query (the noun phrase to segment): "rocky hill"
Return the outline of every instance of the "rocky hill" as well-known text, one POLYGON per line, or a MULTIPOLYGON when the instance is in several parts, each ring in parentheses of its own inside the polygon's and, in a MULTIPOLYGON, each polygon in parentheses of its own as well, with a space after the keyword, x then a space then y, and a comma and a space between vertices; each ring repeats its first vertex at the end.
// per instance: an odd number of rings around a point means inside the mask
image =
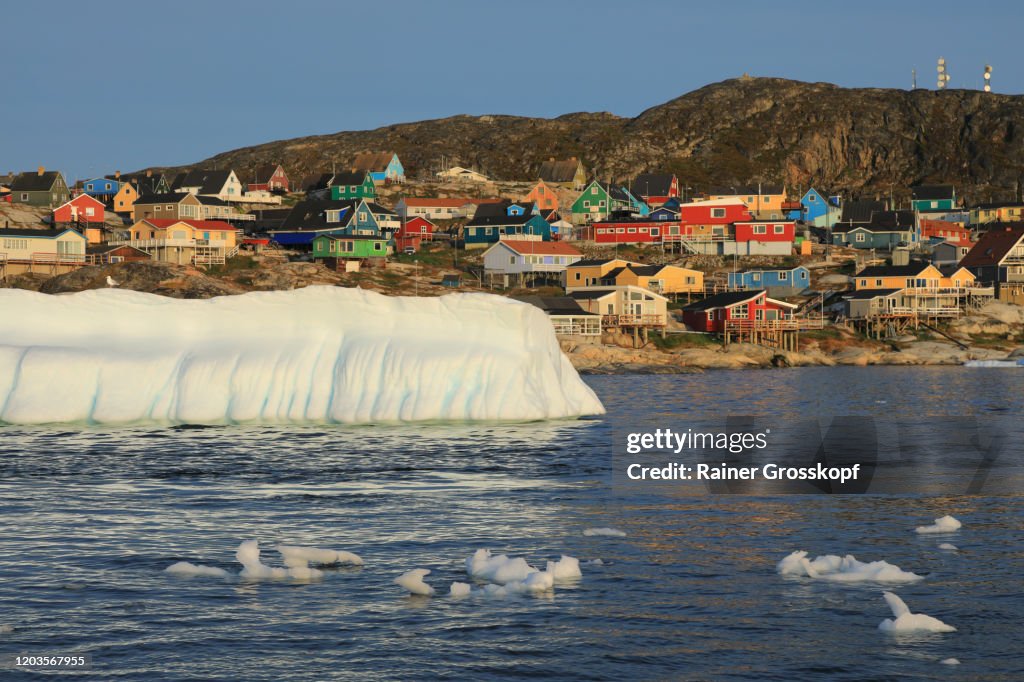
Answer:
POLYGON ((550 157, 580 156, 590 172, 604 179, 624 180, 648 168, 672 170, 691 187, 785 181, 791 188, 814 186, 860 195, 897 193, 916 183, 948 181, 975 201, 1014 194, 1024 170, 1024 97, 961 90, 848 89, 825 83, 806 83, 781 79, 744 77, 709 85, 627 119, 607 113, 576 113, 548 119, 494 115, 463 116, 387 126, 370 131, 346 132, 280 141, 224 152, 194 165, 232 167, 241 172, 267 162, 280 162, 294 178, 337 164, 340 169, 360 150, 397 150, 411 177, 427 177, 438 169, 443 154, 450 163, 470 167, 501 180, 534 178, 540 163, 550 157))

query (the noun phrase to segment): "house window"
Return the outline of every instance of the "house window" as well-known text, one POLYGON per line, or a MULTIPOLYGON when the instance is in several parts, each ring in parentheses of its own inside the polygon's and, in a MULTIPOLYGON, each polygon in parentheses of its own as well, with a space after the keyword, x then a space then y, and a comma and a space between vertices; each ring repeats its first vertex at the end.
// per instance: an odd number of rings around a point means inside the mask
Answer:
POLYGON ((766 234, 766 225, 754 225, 753 228, 753 234, 766 234))
POLYGON ((590 205, 591 205, 589 200, 584 200, 583 205, 585 207, 590 207, 590 205))
POLYGON ((155 207, 155 212, 161 212, 162 208, 162 207, 158 205, 156 206, 155 207))
POLYGON ((591 194, 593 195, 597 195, 598 193, 598 189, 595 187, 594 186, 591 190, 591 194))
POLYGON ((581 279, 581 274, 580 272, 576 272, 575 275, 575 280, 578 281, 581 279))
POLYGON ((752 280, 755 282, 759 282, 761 278, 761 273, 752 273, 752 280))
POLYGON ((379 252, 382 248, 382 244, 379 242, 375 242, 374 245, 374 250, 379 252))
POLYGON ((169 205, 165 207, 167 211, 171 211, 173 210, 173 206, 172 205, 169 205))
POLYGON ((513 255, 509 257, 509 263, 510 265, 514 265, 516 262, 516 257, 517 256, 513 255))
POLYGON ((789 277, 789 273, 787 272, 779 272, 778 275, 780 281, 787 281, 789 277))
POLYGON ((621 228, 616 228, 616 233, 621 234, 625 233, 625 228, 623 228, 619 227, 621 228))
POLYGON ((815 203, 816 201, 816 197, 814 196, 809 196, 808 195, 807 200, 809 203, 815 203))
POLYGON ((748 304, 744 303, 733 307, 732 310, 731 319, 749 319, 749 309, 748 304))
MULTIPOLYGON (((875 282, 875 286, 879 288, 883 286, 883 280, 881 279, 876 279, 875 282)), ((861 282, 866 286, 866 280, 865 280, 861 282)))
POLYGON ((659 236, 660 232, 659 228, 651 228, 650 231, 651 236, 659 236))
POLYGON ((763 321, 764 319, 764 310, 762 309, 756 309, 755 312, 755 319, 758 321, 763 321))
POLYGON ((628 228, 628 233, 633 234, 634 234, 637 232, 637 228, 633 227, 629 227, 631 228, 628 228))
POLYGON ((773 227, 774 234, 783 234, 784 232, 784 225, 778 225, 778 224, 773 227))
POLYGON ((722 208, 712 208, 712 218, 724 218, 726 215, 726 209, 722 208))
POLYGON ((864 242, 865 240, 865 234, 860 232, 855 235, 855 241, 858 242, 864 242))

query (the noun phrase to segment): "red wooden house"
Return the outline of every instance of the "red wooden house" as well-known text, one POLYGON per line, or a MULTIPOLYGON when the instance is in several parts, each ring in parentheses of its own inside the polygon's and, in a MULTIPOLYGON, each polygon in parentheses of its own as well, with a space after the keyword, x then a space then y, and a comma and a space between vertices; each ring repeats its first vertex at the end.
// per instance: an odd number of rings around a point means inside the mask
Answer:
POLYGON ((654 221, 639 219, 604 220, 596 221, 580 230, 580 238, 592 240, 599 244, 614 244, 661 243, 663 232, 671 221, 654 221))
POLYGON ((289 192, 289 180, 282 166, 275 164, 269 164, 256 169, 253 181, 248 183, 246 191, 289 192))
POLYGON ((746 205, 738 199, 729 198, 719 200, 691 202, 679 205, 680 234, 686 237, 699 240, 726 239, 731 236, 731 225, 739 221, 749 221, 753 217, 746 205))
POLYGON ((674 174, 666 173, 644 173, 637 176, 629 185, 630 192, 641 199, 651 207, 661 206, 671 199, 679 196, 679 186, 678 179, 674 174))
POLYGON ((768 298, 765 290, 727 292, 711 296, 682 308, 683 323, 695 331, 718 333, 725 333, 728 322, 740 322, 753 327, 761 326, 769 327, 781 320, 791 320, 796 305, 768 298))
POLYGON ((53 221, 54 225, 80 224, 85 223, 89 225, 103 225, 105 218, 105 208, 103 203, 97 199, 82 193, 53 210, 53 221))
POLYGON ((396 251, 403 252, 408 248, 419 251, 424 240, 431 241, 438 226, 420 215, 403 221, 403 223, 394 235, 396 251))
POLYGON ((919 222, 921 234, 921 240, 926 242, 930 240, 935 240, 940 242, 947 241, 970 244, 971 240, 971 231, 960 224, 948 221, 925 219, 921 218, 919 222))
POLYGON ((789 221, 743 221, 735 223, 735 238, 737 242, 748 242, 752 241, 765 242, 785 242, 792 243, 795 238, 795 222, 789 221))

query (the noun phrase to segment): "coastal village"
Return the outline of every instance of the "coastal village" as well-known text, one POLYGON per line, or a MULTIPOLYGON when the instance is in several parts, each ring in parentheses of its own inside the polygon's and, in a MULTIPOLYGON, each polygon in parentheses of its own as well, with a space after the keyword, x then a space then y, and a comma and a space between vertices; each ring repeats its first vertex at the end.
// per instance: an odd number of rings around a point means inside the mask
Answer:
POLYGON ((58 293, 110 285, 180 296, 199 297, 321 284, 360 287, 394 295, 433 295, 453 291, 485 291, 514 297, 546 312, 569 355, 581 369, 814 364, 922 364, 1006 357, 1016 349, 1024 302, 1024 200, 1020 197, 968 203, 953 184, 923 184, 903 189, 901 196, 845 197, 822 188, 773 185, 693 187, 671 173, 653 171, 614 181, 592 177, 581 158, 547 159, 530 178, 496 181, 466 167, 449 167, 425 179, 409 179, 397 153, 368 151, 334 163, 332 169, 297 178, 279 163, 251 169, 198 168, 172 174, 152 170, 72 181, 46 167, 0 176, 0 285, 58 293))

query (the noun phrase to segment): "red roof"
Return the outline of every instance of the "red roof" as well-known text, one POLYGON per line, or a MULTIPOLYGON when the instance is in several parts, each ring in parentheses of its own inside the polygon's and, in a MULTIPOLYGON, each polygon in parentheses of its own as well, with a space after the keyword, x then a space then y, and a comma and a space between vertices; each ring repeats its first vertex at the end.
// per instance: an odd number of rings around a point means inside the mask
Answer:
POLYGON ((960 262, 961 267, 976 267, 997 265, 1024 236, 1024 225, 997 225, 990 228, 969 251, 960 262))
POLYGON ((499 243, 509 247, 520 254, 529 255, 552 255, 575 256, 582 256, 582 253, 572 246, 564 242, 552 242, 521 240, 501 240, 499 243))
POLYGON ((237 228, 226 222, 217 220, 165 219, 146 218, 144 221, 160 229, 165 229, 175 224, 184 223, 196 229, 203 231, 237 231, 237 228))

